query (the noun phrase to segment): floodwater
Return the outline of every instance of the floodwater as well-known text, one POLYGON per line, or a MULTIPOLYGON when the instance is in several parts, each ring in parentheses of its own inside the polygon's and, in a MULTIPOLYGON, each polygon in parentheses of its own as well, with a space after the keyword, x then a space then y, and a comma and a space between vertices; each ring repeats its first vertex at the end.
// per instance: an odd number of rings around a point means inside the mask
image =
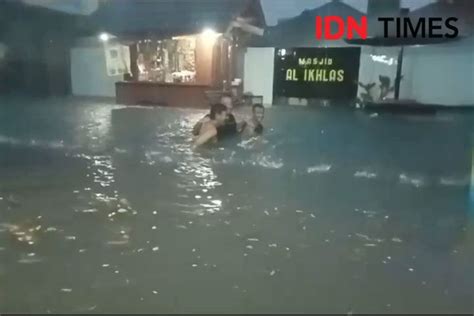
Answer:
POLYGON ((205 112, 195 110, 131 107, 74 100, 35 101, 20 99, 2 99, 0 111, 0 312, 146 313, 224 312, 245 313, 255 312, 412 313, 472 313, 474 309, 474 220, 469 202, 472 149, 473 116, 448 113, 434 116, 398 116, 387 114, 376 115, 339 108, 311 109, 277 107, 266 111, 264 138, 256 140, 230 140, 217 147, 193 151, 190 147, 190 128, 205 112))

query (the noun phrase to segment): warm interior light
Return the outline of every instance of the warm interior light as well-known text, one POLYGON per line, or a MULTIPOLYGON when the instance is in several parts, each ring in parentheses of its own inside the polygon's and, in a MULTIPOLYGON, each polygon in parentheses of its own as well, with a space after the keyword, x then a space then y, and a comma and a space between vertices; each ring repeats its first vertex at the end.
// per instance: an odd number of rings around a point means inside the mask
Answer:
POLYGON ((214 30, 210 28, 207 28, 203 30, 202 35, 206 40, 215 40, 220 34, 215 31, 214 30))
POLYGON ((179 35, 181 36, 176 36, 172 37, 172 40, 194 40, 196 37, 196 35, 179 35))

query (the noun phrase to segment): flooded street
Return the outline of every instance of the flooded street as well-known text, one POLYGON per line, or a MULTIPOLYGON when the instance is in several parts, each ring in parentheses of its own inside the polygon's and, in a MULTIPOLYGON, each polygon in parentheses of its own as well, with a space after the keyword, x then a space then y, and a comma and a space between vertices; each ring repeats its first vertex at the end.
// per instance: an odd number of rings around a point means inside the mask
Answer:
MULTIPOLYGON (((266 112, 264 137, 258 140, 236 139, 217 147, 192 151, 191 146, 191 128, 205 112, 184 109, 129 107, 67 99, 40 101, 4 99, 0 111, 0 299, 1 311, 9 313, 35 312, 40 313, 231 313, 474 313, 474 208, 469 199, 474 115, 447 113, 430 116, 373 115, 342 108, 310 109, 272 107, 266 112)), ((249 115, 247 109, 235 116, 249 115)))

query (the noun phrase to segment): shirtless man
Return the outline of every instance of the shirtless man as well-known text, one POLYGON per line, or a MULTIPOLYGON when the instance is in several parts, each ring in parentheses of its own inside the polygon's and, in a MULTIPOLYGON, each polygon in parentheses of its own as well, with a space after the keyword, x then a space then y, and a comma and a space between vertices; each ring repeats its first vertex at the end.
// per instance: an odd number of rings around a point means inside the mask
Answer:
POLYGON ((261 135, 263 132, 263 127, 262 122, 264 118, 265 113, 265 109, 262 104, 254 104, 252 107, 252 118, 249 124, 248 124, 252 133, 255 135, 261 135))
POLYGON ((207 143, 213 143, 217 142, 218 134, 218 128, 224 125, 226 120, 227 114, 227 109, 225 105, 221 104, 216 104, 211 106, 211 110, 210 112, 209 119, 202 123, 199 130, 199 134, 197 136, 194 141, 194 146, 198 147, 207 143))
MULTIPOLYGON (((221 137, 232 136, 242 131, 245 126, 244 123, 246 122, 237 123, 235 118, 233 114, 233 109, 232 96, 229 94, 224 94, 220 100, 221 104, 225 106, 227 110, 227 113, 225 123, 218 127, 218 136, 221 137)), ((193 134, 194 136, 198 135, 202 125, 210 119, 208 114, 201 119, 201 120, 197 122, 193 129, 193 134)))

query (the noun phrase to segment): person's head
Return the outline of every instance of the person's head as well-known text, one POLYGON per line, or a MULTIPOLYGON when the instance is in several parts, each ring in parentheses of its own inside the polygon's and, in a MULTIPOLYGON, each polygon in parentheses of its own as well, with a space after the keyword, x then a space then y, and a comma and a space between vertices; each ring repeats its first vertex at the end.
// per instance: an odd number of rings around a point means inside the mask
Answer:
POLYGON ((252 107, 252 111, 253 119, 259 122, 262 122, 264 117, 265 111, 265 109, 262 104, 254 104, 252 107))
POLYGON ((216 121, 219 125, 224 123, 226 119, 227 115, 227 107, 224 105, 219 103, 217 104, 213 104, 211 107, 210 115, 210 119, 216 121))
POLYGON ((226 93, 222 95, 220 99, 220 103, 227 107, 227 111, 229 114, 231 113, 233 109, 233 105, 232 96, 230 93, 226 93))

